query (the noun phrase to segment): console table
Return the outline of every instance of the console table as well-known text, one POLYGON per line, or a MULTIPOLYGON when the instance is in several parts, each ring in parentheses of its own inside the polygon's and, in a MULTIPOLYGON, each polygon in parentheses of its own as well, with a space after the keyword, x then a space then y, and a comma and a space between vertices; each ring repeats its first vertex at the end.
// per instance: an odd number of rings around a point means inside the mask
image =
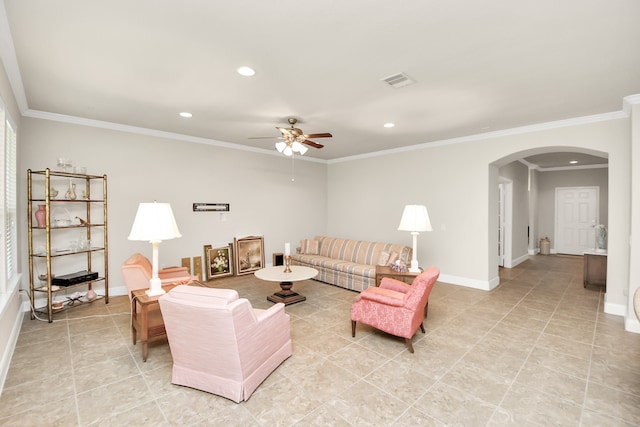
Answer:
POLYGON ((604 286, 606 292, 607 261, 607 252, 589 251, 584 251, 584 268, 583 287, 585 288, 589 285, 595 285, 604 286))

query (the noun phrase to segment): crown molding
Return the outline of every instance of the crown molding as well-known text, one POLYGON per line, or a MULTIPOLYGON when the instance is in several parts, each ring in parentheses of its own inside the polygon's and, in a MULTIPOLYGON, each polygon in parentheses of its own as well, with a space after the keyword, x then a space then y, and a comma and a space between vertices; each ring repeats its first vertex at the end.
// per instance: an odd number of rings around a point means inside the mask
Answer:
MULTIPOLYGON (((252 147, 205 138, 146 128, 73 116, 28 109, 22 114, 26 117, 41 119, 109 130, 155 137, 201 144, 262 154, 284 157, 282 154, 274 150, 270 150, 252 147)), ((327 163, 324 160, 301 156, 296 156, 296 160, 320 163, 327 163)))
POLYGON ((533 133, 546 130, 580 125, 627 118, 629 116, 623 111, 611 112, 556 121, 524 126, 520 127, 485 133, 472 135, 424 143, 358 155, 334 159, 328 161, 329 164, 338 163, 405 152, 450 145, 483 140, 527 133, 533 133))

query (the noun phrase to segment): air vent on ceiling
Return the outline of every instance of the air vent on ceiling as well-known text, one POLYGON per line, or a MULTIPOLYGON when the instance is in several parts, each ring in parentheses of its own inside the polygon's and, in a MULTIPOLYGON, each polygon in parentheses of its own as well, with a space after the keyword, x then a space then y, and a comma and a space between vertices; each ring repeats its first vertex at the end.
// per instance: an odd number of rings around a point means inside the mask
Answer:
POLYGON ((407 75, 403 73, 398 73, 393 75, 392 75, 383 79, 382 80, 390 86, 396 88, 407 86, 416 82, 407 75))

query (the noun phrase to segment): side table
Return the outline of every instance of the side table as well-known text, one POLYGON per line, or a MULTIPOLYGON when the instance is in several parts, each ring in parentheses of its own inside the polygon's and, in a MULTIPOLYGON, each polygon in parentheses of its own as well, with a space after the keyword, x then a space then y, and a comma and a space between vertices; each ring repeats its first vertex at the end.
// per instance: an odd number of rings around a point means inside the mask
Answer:
MULTIPOLYGON (((136 345, 139 332, 142 346, 142 356, 143 362, 146 362, 148 354, 148 343, 150 339, 165 336, 166 334, 164 323, 158 301, 158 299, 163 295, 151 296, 146 295, 147 288, 131 291, 131 328, 133 345, 136 345)), ((181 283, 173 283, 162 286, 166 293, 181 283)), ((207 286, 203 283, 195 280, 185 284, 196 286, 207 286)))
POLYGON ((387 266, 376 266, 376 286, 379 287, 383 277, 388 277, 405 282, 410 284, 422 271, 420 268, 420 273, 413 273, 408 271, 400 272, 394 271, 391 267, 387 266))

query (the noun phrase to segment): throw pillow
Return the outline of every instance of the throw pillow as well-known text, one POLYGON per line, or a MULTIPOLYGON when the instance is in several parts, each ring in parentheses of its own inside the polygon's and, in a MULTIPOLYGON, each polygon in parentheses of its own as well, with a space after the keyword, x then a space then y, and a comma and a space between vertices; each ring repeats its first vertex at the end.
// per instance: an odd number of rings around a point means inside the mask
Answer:
POLYGON ((388 261, 388 265, 392 265, 395 264, 395 263, 398 258, 399 254, 396 252, 392 252, 390 256, 388 261))
POLYGON ((382 266, 388 265, 388 263, 390 255, 388 252, 382 252, 380 255, 377 265, 382 266))
POLYGON ((300 252, 302 254, 319 255, 319 240, 314 240, 306 239, 301 241, 301 245, 300 252))

